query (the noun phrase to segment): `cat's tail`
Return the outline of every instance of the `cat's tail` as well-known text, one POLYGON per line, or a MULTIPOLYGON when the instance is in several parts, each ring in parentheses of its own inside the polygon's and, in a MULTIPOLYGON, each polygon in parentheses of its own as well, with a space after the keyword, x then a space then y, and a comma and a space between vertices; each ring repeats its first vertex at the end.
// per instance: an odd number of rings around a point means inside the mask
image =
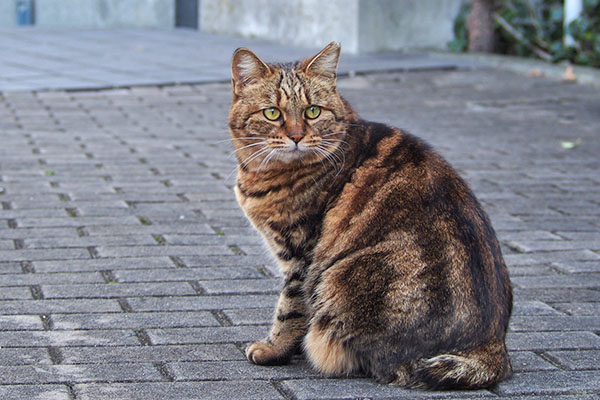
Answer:
POLYGON ((422 360, 418 363, 410 379, 409 386, 431 390, 472 389, 480 389, 489 387, 507 378, 512 374, 512 370, 504 342, 495 340, 467 352, 460 352, 456 354, 441 354, 431 358, 422 360))

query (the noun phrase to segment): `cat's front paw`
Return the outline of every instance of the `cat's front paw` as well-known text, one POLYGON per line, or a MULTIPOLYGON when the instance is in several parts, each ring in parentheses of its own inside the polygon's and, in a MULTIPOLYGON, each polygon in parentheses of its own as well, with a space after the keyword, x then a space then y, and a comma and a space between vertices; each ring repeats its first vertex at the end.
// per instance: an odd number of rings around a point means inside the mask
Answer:
POLYGON ((260 341, 252 344, 246 349, 246 355, 248 360, 253 363, 259 365, 280 365, 285 364, 290 360, 292 353, 279 350, 267 341, 260 341))

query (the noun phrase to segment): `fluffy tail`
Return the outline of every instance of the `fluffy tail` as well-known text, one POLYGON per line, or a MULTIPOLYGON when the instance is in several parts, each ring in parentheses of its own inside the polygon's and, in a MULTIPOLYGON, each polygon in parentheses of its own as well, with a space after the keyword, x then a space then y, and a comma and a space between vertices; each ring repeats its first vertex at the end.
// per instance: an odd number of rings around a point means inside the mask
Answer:
POLYGON ((513 373, 504 343, 491 343, 479 347, 473 350, 456 354, 442 354, 429 359, 424 359, 419 362, 410 379, 409 386, 432 390, 469 389, 480 389, 489 387, 507 378, 513 373))

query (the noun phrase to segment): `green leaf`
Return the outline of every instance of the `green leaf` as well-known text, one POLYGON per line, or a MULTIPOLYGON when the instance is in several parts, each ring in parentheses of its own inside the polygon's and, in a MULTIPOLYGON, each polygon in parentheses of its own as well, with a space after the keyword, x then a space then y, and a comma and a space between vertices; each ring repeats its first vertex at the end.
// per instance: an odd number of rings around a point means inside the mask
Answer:
POLYGON ((55 176, 55 171, 52 169, 46 169, 44 172, 46 176, 50 177, 55 176))

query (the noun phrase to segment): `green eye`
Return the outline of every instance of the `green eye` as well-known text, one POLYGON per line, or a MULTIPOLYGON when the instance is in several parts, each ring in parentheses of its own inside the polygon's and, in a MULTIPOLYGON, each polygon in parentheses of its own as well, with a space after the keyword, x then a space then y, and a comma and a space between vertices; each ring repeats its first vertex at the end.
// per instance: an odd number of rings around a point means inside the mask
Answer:
POLYGON ((264 116, 269 120, 274 121, 280 118, 281 113, 279 109, 272 107, 270 108, 264 109, 263 112, 264 116))
POLYGON ((305 116, 309 119, 315 119, 320 115, 321 111, 320 107, 315 105, 308 107, 305 111, 305 116))

